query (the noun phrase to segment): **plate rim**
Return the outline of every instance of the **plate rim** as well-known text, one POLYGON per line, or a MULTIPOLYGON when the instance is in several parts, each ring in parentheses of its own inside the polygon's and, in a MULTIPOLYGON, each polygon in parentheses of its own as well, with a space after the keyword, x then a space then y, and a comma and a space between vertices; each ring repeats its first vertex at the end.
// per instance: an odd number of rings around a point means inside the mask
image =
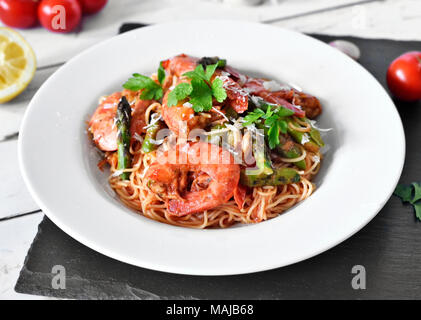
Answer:
MULTIPOLYGON (((401 176, 405 161, 406 146, 404 129, 401 118, 393 101, 375 77, 363 67, 353 61, 355 67, 357 67, 365 73, 376 82, 379 88, 395 107, 394 112, 396 119, 399 123, 401 147, 400 154, 401 152, 399 173, 395 179, 392 190, 384 197, 379 207, 372 211, 352 232, 345 234, 339 239, 335 241, 331 241, 329 245, 311 253, 281 264, 274 261, 272 264, 261 267, 250 267, 244 266, 241 270, 222 272, 218 271, 214 273, 210 272, 195 271, 190 269, 180 270, 171 266, 165 265, 159 265, 143 260, 140 266, 139 259, 135 259, 131 257, 122 256, 117 252, 111 251, 98 244, 92 242, 82 234, 67 227, 66 224, 61 222, 59 217, 49 210, 47 205, 39 198, 38 193, 34 188, 26 170, 23 155, 23 140, 25 135, 20 135, 18 142, 18 160, 21 174, 26 185, 31 195, 40 208, 48 217, 55 224, 62 230, 77 241, 90 248, 100 253, 128 264, 159 271, 188 275, 205 275, 209 276, 232 275, 244 274, 269 270, 294 264, 311 258, 331 249, 346 240, 365 227, 379 212, 384 206, 391 196, 401 176)), ((133 33, 142 32, 142 30, 177 24, 181 25, 185 24, 209 22, 243 24, 252 25, 283 30, 296 36, 302 36, 318 42, 326 46, 329 46, 321 41, 305 34, 295 31, 275 26, 270 26, 259 23, 230 20, 219 20, 208 19, 204 20, 193 20, 162 23, 133 30, 110 38, 100 42, 84 50, 72 58, 54 72, 43 84, 31 100, 25 112, 20 128, 21 133, 25 132, 25 127, 29 117, 28 115, 31 108, 39 93, 46 83, 54 80, 54 76, 58 74, 67 64, 106 43, 114 41, 118 37, 128 36, 133 33)), ((200 232, 204 230, 194 230, 200 232)))

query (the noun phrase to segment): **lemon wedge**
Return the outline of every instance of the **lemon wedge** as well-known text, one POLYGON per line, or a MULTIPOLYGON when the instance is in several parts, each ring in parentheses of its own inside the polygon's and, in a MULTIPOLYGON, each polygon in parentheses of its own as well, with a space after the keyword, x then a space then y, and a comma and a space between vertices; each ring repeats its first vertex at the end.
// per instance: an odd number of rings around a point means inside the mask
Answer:
POLYGON ((12 29, 5 27, 0 27, 0 103, 6 102, 12 99, 21 93, 25 89, 32 79, 35 73, 36 67, 36 60, 35 55, 31 47, 21 35, 12 29))

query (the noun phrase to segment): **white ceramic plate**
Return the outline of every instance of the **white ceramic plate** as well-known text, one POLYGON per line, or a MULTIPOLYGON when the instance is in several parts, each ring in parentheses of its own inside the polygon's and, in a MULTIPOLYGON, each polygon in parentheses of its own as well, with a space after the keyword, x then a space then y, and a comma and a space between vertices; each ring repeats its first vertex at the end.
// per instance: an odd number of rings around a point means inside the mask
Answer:
POLYGON ((24 178, 35 200, 52 221, 67 233, 84 244, 110 257, 145 268, 192 275, 226 275, 260 271, 288 265, 316 255, 338 244, 365 226, 378 212, 390 196, 400 176, 404 161, 405 145, 402 125, 394 105, 379 83, 360 65, 335 49, 310 37, 275 27, 251 23, 220 21, 198 21, 155 25, 126 33, 99 44, 82 53, 67 63, 48 79, 30 103, 22 124, 19 143, 20 164, 24 178), (335 128, 325 138, 329 148, 316 181, 318 189, 310 198, 278 217, 259 224, 220 230, 195 230, 167 225, 150 220, 127 209, 118 201, 106 183, 106 175, 96 168, 98 156, 86 134, 86 121, 95 109, 98 96, 122 89, 121 85, 133 72, 148 73, 156 71, 159 61, 180 53, 186 53, 197 56, 219 56, 227 59, 229 64, 244 71, 263 74, 268 77, 293 83, 320 98, 325 109, 319 120, 319 126, 335 128))

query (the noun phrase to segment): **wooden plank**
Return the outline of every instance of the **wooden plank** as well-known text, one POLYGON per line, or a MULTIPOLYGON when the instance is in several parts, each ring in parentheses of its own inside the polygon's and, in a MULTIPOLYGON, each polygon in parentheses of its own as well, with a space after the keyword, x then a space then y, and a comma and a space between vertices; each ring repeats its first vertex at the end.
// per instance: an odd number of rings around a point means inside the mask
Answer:
POLYGON ((14 291, 14 287, 25 258, 27 252, 38 229, 38 224, 42 221, 43 214, 40 213, 22 218, 0 222, 0 300, 7 299, 38 299, 41 297, 19 294, 14 291))
POLYGON ((274 23, 275 25, 299 31, 305 33, 313 33, 342 36, 352 36, 375 39, 416 40, 421 40, 420 24, 421 18, 421 1, 413 0, 388 0, 383 1, 354 6, 333 11, 329 11, 314 15, 301 17, 286 21, 274 23))
POLYGON ((17 140, 0 143, 0 182, 0 219, 37 210, 39 209, 38 205, 33 201, 25 185, 19 169, 17 153, 17 140))
POLYGON ((141 1, 135 0, 111 0, 106 8, 97 15, 84 17, 82 26, 75 32, 67 34, 61 34, 49 32, 41 27, 19 31, 32 45, 36 53, 39 65, 43 66, 59 62, 66 61, 78 53, 96 43, 115 35, 120 25, 125 22, 134 22, 153 23, 197 19, 238 19, 250 21, 258 21, 289 16, 305 12, 327 8, 354 2, 359 0, 323 0, 301 1, 283 1, 278 5, 273 5, 269 2, 259 6, 236 6, 206 1, 188 0, 179 0, 175 1, 167 0, 145 0, 141 1))
POLYGON ((0 141, 5 139, 5 138, 18 132, 24 113, 29 103, 33 96, 39 88, 52 73, 58 69, 58 67, 53 67, 51 68, 44 68, 36 71, 34 78, 27 88, 17 97, 11 101, 7 103, 0 105, 0 119, 1 123, 0 130, 0 141))

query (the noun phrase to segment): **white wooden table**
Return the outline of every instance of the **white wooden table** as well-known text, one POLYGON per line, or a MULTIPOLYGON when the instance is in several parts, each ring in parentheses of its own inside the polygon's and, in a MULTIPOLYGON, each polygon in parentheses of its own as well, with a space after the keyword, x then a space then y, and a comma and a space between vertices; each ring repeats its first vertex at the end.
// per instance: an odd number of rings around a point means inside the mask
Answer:
POLYGON ((33 47, 37 56, 38 68, 34 79, 27 89, 16 99, 0 106, 0 299, 28 299, 41 297, 18 294, 13 289, 28 249, 37 231, 37 227, 43 216, 37 205, 31 198, 24 184, 19 172, 17 157, 17 135, 22 117, 31 98, 44 81, 64 62, 91 45, 115 35, 123 22, 159 23, 165 21, 208 18, 217 19, 234 19, 271 22, 271 24, 304 32, 337 35, 350 35, 368 38, 382 38, 402 40, 421 40, 421 0, 380 0, 371 2, 354 0, 278 0, 268 1, 258 7, 238 6, 227 3, 235 1, 227 0, 223 5, 219 1, 181 0, 110 0, 106 8, 100 14, 84 19, 83 26, 78 32, 64 35, 51 33, 41 28, 20 31, 33 47))

